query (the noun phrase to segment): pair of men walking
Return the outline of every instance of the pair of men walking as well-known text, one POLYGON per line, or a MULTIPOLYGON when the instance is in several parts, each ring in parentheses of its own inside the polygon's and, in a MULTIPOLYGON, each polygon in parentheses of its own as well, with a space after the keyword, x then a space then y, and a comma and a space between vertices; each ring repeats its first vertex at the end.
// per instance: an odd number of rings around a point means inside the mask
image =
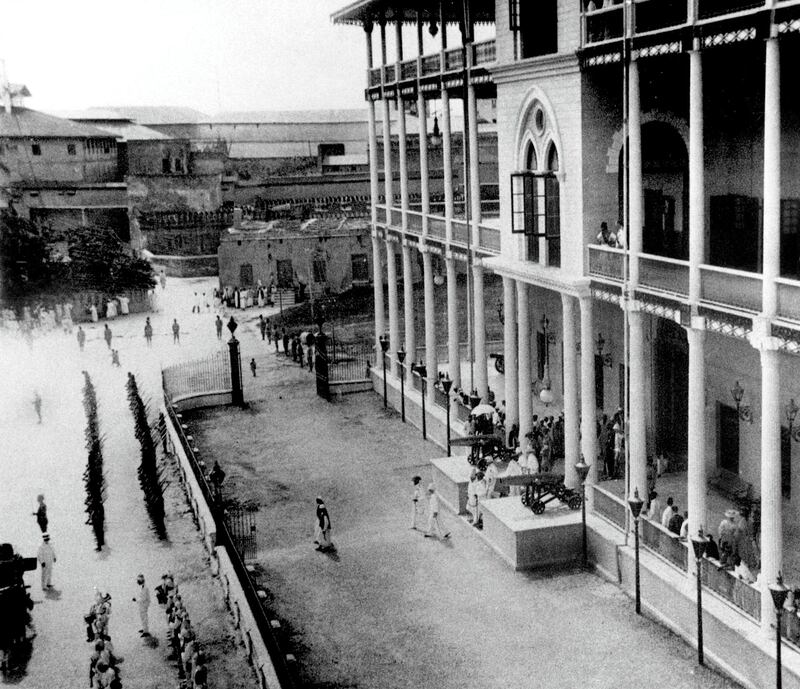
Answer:
MULTIPOLYGON (((428 495, 428 517, 427 532, 423 535, 427 538, 441 538, 446 539, 450 537, 450 532, 443 533, 443 529, 439 519, 439 497, 434 484, 432 482, 428 487, 427 491, 428 495)), ((412 481, 414 488, 412 496, 412 508, 411 529, 418 530, 417 521, 422 509, 421 500, 422 498, 420 485, 422 480, 420 476, 413 476, 412 481)))

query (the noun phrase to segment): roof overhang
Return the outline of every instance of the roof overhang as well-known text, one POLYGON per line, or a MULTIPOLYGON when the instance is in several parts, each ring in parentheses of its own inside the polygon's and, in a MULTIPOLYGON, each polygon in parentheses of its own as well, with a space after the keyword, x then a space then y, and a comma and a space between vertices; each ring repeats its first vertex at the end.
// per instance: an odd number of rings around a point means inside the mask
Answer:
MULTIPOLYGON (((432 21, 439 22, 439 3, 432 3, 428 0, 401 0, 397 3, 386 0, 357 0, 331 15, 332 21, 337 24, 352 24, 362 26, 369 22, 376 24, 382 21, 389 23, 403 22, 416 24, 419 17, 426 23, 432 21)), ((457 23, 463 20, 464 4, 469 3, 472 23, 495 23, 495 0, 443 0, 443 10, 447 23, 457 23)))

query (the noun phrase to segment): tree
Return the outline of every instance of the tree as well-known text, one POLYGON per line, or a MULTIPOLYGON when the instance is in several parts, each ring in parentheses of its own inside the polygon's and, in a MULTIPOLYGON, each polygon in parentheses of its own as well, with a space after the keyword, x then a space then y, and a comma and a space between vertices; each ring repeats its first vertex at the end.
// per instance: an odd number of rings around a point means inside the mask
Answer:
POLYGON ((37 294, 49 289, 52 276, 52 266, 50 260, 49 236, 35 225, 11 212, 5 211, 0 214, 0 296, 5 301, 11 302, 23 299, 30 294, 37 294))

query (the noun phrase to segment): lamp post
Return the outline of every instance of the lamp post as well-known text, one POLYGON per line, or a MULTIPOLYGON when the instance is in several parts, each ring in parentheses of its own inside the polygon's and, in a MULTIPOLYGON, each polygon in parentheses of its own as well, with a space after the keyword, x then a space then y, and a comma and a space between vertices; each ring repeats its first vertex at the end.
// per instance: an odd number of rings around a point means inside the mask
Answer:
POLYGON ((585 462, 582 455, 580 460, 575 466, 581 484, 582 530, 582 559, 584 568, 588 566, 587 531, 586 520, 586 498, 585 491, 586 479, 591 466, 585 462))
POLYGON ((231 373, 232 395, 232 403, 240 407, 244 407, 243 390, 239 342, 235 336, 235 332, 238 327, 238 325, 232 315, 227 325, 232 337, 228 340, 231 373))
POLYGON ((634 489, 634 496, 627 501, 634 520, 635 540, 635 609, 637 614, 641 614, 640 576, 639 545, 639 518, 644 504, 639 496, 638 487, 634 489))
POLYGON ((446 398, 446 428, 447 450, 447 456, 451 457, 450 430, 450 397, 449 395, 453 382, 448 376, 447 378, 442 379, 442 385, 446 398))
POLYGON ((704 665, 703 636, 702 595, 702 559, 706 551, 708 543, 708 539, 704 536, 702 526, 698 532, 697 536, 691 538, 692 545, 696 563, 697 611, 697 632, 698 654, 698 664, 704 665))
POLYGON ((781 630, 783 608, 788 594, 788 590, 783 583, 782 576, 779 571, 776 583, 768 586, 776 611, 776 689, 782 689, 782 657, 781 653, 782 649, 781 630))
POLYGON ((397 353, 397 358, 400 365, 401 400, 401 419, 405 424, 405 410, 404 387, 404 362, 406 355, 405 350, 401 348, 397 353))
POLYGON ((543 387, 539 395, 541 401, 548 407, 554 400, 554 395, 551 389, 551 385, 549 365, 549 355, 550 335, 548 334, 549 320, 545 313, 543 315, 540 324, 542 329, 545 348, 544 365, 544 376, 542 382, 543 387))
POLYGON ((386 364, 386 353, 389 347, 389 340, 384 336, 380 336, 379 341, 381 349, 381 353, 383 376, 383 385, 384 407, 386 410, 388 405, 387 400, 387 387, 386 364))
POLYGON ((420 376, 422 391, 422 433, 423 439, 427 439, 426 420, 426 396, 427 378, 424 374, 420 376))

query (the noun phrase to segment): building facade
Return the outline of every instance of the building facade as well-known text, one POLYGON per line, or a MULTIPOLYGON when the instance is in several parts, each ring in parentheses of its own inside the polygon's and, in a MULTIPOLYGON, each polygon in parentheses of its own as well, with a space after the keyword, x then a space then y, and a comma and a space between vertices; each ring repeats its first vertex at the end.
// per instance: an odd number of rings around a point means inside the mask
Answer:
POLYGON ((461 7, 361 0, 335 13, 333 21, 360 26, 366 39, 368 63, 366 94, 370 143, 404 135, 405 122, 375 115, 411 101, 420 115, 419 152, 421 175, 419 208, 412 208, 407 171, 407 147, 382 151, 370 146, 376 338, 388 332, 392 352, 399 349, 407 315, 398 310, 395 248, 421 256, 424 264, 427 371, 446 369, 457 386, 461 378, 455 305, 468 298, 473 305, 474 385, 481 396, 489 394, 485 333, 484 272, 503 276, 506 428, 517 422, 521 439, 531 427, 532 411, 540 399, 564 411, 566 483, 579 485, 574 466, 582 455, 591 465, 589 484, 598 481, 597 418, 624 409, 628 487, 646 496, 649 458, 664 456, 686 476, 690 533, 717 527, 710 523, 709 484, 718 479, 752 487, 753 502, 760 505, 760 575, 753 614, 767 632, 775 615, 768 587, 781 573, 799 580, 792 539, 784 538, 784 523, 800 515, 800 479, 792 464, 797 455, 794 400, 800 395, 800 285, 798 232, 800 177, 796 154, 800 112, 789 81, 800 30, 800 6, 787 0, 715 2, 711 0, 576 2, 570 0, 470 2, 461 7), (481 205, 482 159, 477 140, 477 113, 485 100, 496 100, 499 218, 491 218, 481 205), (443 257, 447 268, 448 358, 437 361, 432 256, 443 257), (435 207, 427 181, 432 140, 424 112, 440 112, 444 204, 435 207), (467 160, 452 156, 450 117, 455 108, 466 112, 467 160), (452 173, 462 163, 467 173, 465 213, 457 214, 452 173), (460 266, 471 274, 469 294, 459 293, 454 278, 460 266), (474 24, 495 25, 493 39, 475 42, 474 24), (427 34, 436 37, 440 49, 426 52, 427 34), (399 167, 399 185, 383 171, 399 167), (388 308, 384 309, 383 284, 388 284, 388 308))

